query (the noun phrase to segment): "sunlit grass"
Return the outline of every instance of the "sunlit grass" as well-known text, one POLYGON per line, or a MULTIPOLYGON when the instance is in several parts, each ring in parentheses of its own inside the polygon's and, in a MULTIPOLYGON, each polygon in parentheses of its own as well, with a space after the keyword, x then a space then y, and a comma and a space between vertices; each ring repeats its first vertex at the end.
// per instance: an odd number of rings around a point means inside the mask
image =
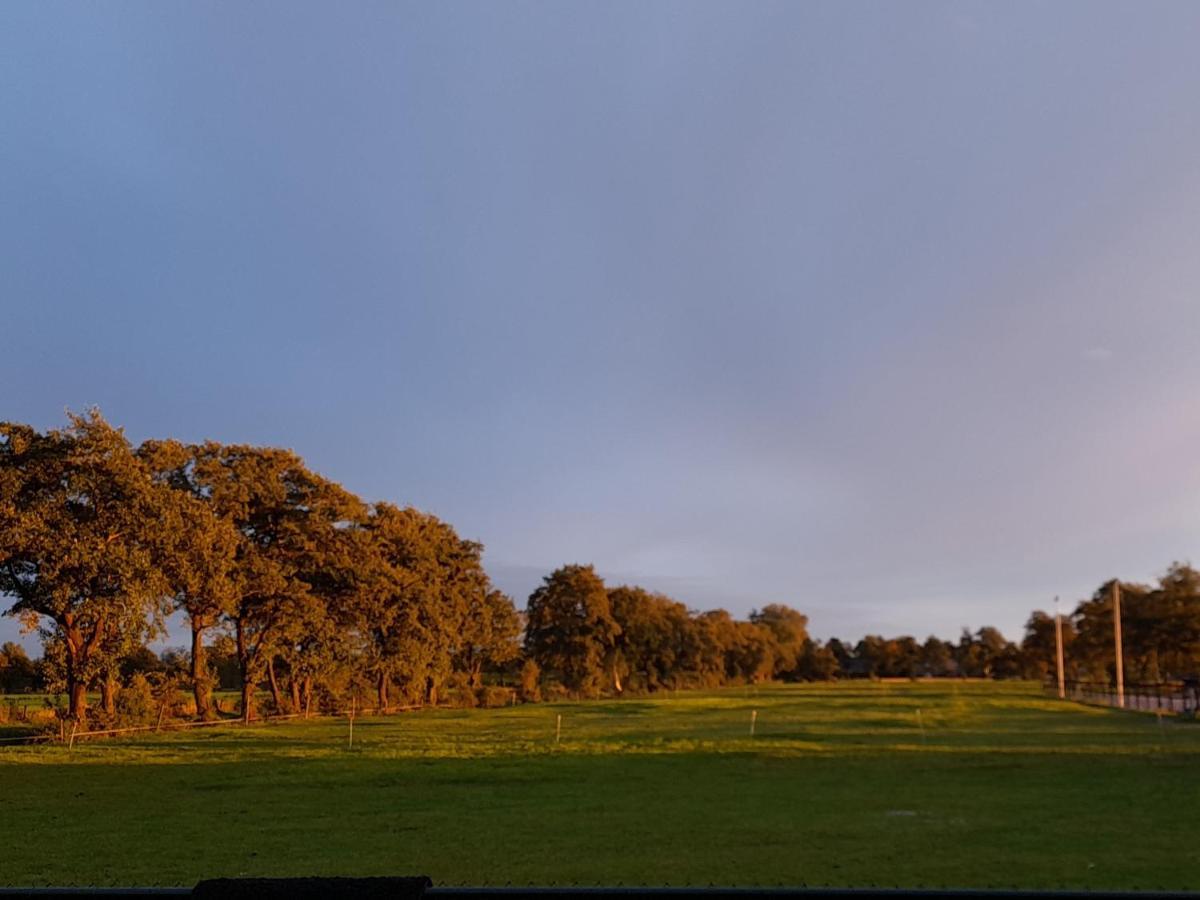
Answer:
POLYGON ((147 734, 126 740, 0 749, 0 846, 87 846, 88 853, 23 852, 0 857, 0 882, 186 883, 210 875, 428 872, 444 883, 783 883, 1117 887, 1194 885, 1200 857, 1195 843, 1200 726, 1059 702, 1030 685, 957 683, 849 684, 778 686, 586 703, 547 704, 472 711, 434 710, 355 722, 353 749, 346 719, 147 734))

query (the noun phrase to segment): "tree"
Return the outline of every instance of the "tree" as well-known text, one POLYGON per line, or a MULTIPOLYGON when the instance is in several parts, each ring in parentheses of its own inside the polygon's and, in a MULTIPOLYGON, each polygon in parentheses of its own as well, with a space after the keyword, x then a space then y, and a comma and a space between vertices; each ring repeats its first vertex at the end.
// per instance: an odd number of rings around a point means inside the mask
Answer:
POLYGON ((147 619, 161 615, 168 586, 162 570, 170 537, 180 524, 175 512, 134 454, 125 436, 94 411, 85 416, 71 415, 68 428, 41 433, 18 423, 0 423, 0 592, 17 598, 12 610, 29 624, 48 623, 42 633, 62 639, 69 713, 77 722, 85 717, 87 683, 96 676, 105 641, 147 619))
POLYGON ((237 530, 232 607, 226 615, 233 625, 242 677, 242 710, 244 718, 252 717, 255 687, 265 677, 269 678, 275 703, 282 704, 283 696, 273 668, 276 655, 291 653, 288 626, 304 621, 310 627, 327 614, 335 614, 330 601, 343 594, 352 577, 344 564, 350 557, 341 535, 365 515, 361 502, 343 488, 310 471, 297 455, 287 450, 208 442, 195 448, 192 476, 217 516, 226 519, 237 530))
POLYGON ((622 691, 622 678, 633 681, 641 688, 652 691, 678 682, 690 665, 696 665, 696 650, 691 617, 684 605, 664 595, 652 593, 639 587, 622 586, 608 591, 612 615, 619 628, 615 638, 611 663, 616 691, 622 691))
POLYGON ((470 686, 477 689, 482 686, 482 672, 485 667, 497 668, 505 665, 520 657, 520 642, 521 621, 511 599, 499 590, 491 589, 470 605, 462 633, 460 649, 461 667, 468 673, 470 686))
POLYGON ((859 675, 864 674, 859 669, 859 664, 853 648, 837 638, 832 638, 827 642, 826 647, 836 660, 839 672, 847 676, 859 675))
POLYGON ((785 605, 779 604, 769 604, 760 611, 751 611, 750 622, 768 629, 774 637, 774 666, 773 675, 776 677, 793 678, 808 637, 807 630, 808 617, 785 605))
MULTIPOLYGON (((1080 602, 1071 616, 1075 637, 1073 643, 1074 655, 1084 675, 1095 681, 1115 682, 1115 652, 1113 606, 1113 588, 1116 583, 1120 585, 1122 600, 1122 623, 1129 621, 1129 613, 1137 614, 1149 589, 1138 585, 1121 583, 1114 579, 1110 579, 1097 588, 1090 599, 1080 602)), ((1134 641, 1132 646, 1125 642, 1130 651, 1129 658, 1131 673, 1138 668, 1145 648, 1138 643, 1146 636, 1134 627, 1132 634, 1134 641)))
POLYGON ((0 646, 0 692, 9 694, 33 691, 39 679, 36 664, 30 659, 22 646, 14 642, 6 642, 0 646))
POLYGON ((795 672, 797 677, 806 681, 833 681, 839 676, 839 663, 837 655, 827 646, 811 639, 806 639, 803 651, 801 652, 795 672))
MULTIPOLYGON (((1042 611, 1033 611, 1025 625, 1025 632, 1021 642, 1022 668, 1026 678, 1044 679, 1057 673, 1057 642, 1055 617, 1042 611)), ((1069 667, 1074 663, 1072 647, 1075 637, 1075 631, 1070 619, 1064 617, 1062 623, 1062 636, 1065 667, 1069 667)))
POLYGON ((861 665, 864 674, 871 677, 880 677, 886 672, 887 662, 886 640, 878 635, 866 635, 856 644, 855 655, 861 665))
POLYGON ((376 684, 379 706, 389 709, 391 682, 400 682, 412 700, 436 704, 440 688, 458 663, 475 678, 486 661, 508 661, 519 625, 510 601, 492 588, 482 567, 482 545, 461 539, 449 525, 423 511, 376 503, 359 531, 360 579, 356 626, 364 640, 365 664, 376 684))
POLYGON ((727 673, 730 678, 735 680, 754 683, 770 680, 776 668, 777 642, 773 631, 766 626, 747 621, 735 621, 733 623, 733 640, 726 653, 727 673))
POLYGON ((213 679, 205 658, 204 634, 233 612, 236 597, 238 532, 231 520, 217 514, 210 500, 210 492, 196 478, 196 450, 174 441, 147 441, 139 447, 137 453, 157 483, 170 490, 170 502, 176 505, 181 528, 177 536, 175 551, 168 557, 164 570, 172 591, 174 608, 186 614, 191 634, 190 680, 198 718, 206 719, 212 716, 211 688, 213 679))
POLYGON ((1145 634, 1145 651, 1149 659, 1147 680, 1159 681, 1166 675, 1176 678, 1194 677, 1200 669, 1200 572, 1185 563, 1174 562, 1160 578, 1158 588, 1149 594, 1147 603, 1141 611, 1134 603, 1134 614, 1141 612, 1140 622, 1135 618, 1134 636, 1145 634))
POLYGON ((925 674, 934 677, 950 676, 956 673, 956 667, 954 661, 952 645, 932 635, 926 639, 921 648, 921 667, 925 674))
POLYGON ((528 598, 525 652, 543 669, 556 671, 568 689, 592 694, 597 693, 604 678, 605 663, 611 665, 619 627, 611 614, 609 599, 604 584, 591 565, 564 565, 544 578, 544 583, 528 598))
POLYGON ((693 621, 691 631, 695 648, 689 657, 692 661, 689 670, 696 672, 700 683, 706 686, 715 686, 725 683, 727 679, 734 677, 732 656, 735 652, 737 633, 732 616, 723 608, 700 613, 693 621))

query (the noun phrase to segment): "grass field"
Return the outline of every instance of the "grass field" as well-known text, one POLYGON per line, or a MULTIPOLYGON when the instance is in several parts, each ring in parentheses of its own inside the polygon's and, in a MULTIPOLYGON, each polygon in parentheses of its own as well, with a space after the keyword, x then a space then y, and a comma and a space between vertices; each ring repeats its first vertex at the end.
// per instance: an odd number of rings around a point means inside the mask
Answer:
POLYGON ((1141 714, 1081 707, 1046 699, 1036 686, 1007 684, 842 684, 681 693, 676 697, 470 711, 439 710, 356 722, 352 751, 345 720, 182 732, 64 746, 0 747, 0 883, 184 884, 219 875, 429 873, 438 883, 779 884, 1168 888, 1200 888, 1200 726, 1141 714), (751 710, 758 710, 757 735, 749 737, 751 710), (561 744, 554 739, 556 715, 563 715, 561 744))

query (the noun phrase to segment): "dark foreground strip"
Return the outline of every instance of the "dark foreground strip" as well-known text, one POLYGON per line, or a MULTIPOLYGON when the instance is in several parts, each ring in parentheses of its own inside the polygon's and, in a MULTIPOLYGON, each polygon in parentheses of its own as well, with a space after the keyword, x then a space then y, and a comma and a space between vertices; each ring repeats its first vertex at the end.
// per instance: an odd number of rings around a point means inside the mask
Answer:
POLYGON ((1149 890, 1111 891, 979 889, 839 888, 761 888, 489 887, 426 887, 427 879, 393 878, 302 878, 294 879, 223 879, 201 883, 194 888, 0 888, 0 900, 23 897, 32 900, 51 900, 71 898, 193 898, 197 900, 392 900, 557 900, 949 900, 956 897, 971 900, 1200 900, 1198 892, 1149 890))

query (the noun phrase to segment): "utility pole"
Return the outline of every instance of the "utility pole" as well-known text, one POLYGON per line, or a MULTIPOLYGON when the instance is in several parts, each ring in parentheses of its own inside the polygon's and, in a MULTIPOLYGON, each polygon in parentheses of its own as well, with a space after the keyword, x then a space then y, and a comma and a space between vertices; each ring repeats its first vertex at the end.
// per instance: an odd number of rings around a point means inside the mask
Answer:
POLYGON ((1058 695, 1059 699, 1065 699, 1064 662, 1064 654, 1062 636, 1062 626, 1061 613, 1059 607, 1059 598, 1055 596, 1055 607, 1056 611, 1055 618, 1056 653, 1058 695))
POLYGON ((1113 610, 1116 671, 1117 705, 1121 708, 1125 707, 1124 696, 1123 657, 1120 604, 1120 589, 1119 580, 1113 579, 1113 610))

